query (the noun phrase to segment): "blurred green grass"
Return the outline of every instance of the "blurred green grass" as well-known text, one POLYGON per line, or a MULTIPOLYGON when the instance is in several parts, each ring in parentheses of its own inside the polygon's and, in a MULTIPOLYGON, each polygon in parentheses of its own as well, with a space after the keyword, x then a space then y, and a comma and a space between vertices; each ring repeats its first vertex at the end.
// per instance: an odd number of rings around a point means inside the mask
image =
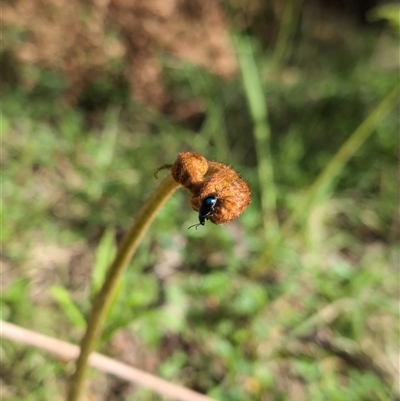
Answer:
MULTIPOLYGON (((298 208, 307 190, 353 132, 398 82, 398 68, 386 68, 374 58, 380 43, 374 32, 360 36, 356 30, 346 43, 323 49, 309 41, 294 49, 289 65, 278 68, 272 64, 273 56, 254 43, 251 50, 260 75, 256 94, 239 78, 226 83, 191 65, 171 66, 171 59, 165 62, 165 80, 177 98, 200 97, 207 106, 206 118, 198 133, 129 100, 111 102, 96 124, 90 124, 84 109, 66 110, 56 100, 59 81, 43 78, 41 90, 28 95, 17 88, 9 89, 2 100, 2 214, 3 268, 2 318, 25 327, 77 343, 82 335, 81 321, 90 308, 91 291, 104 266, 94 260, 107 259, 114 246, 108 234, 114 230, 118 239, 156 183, 152 174, 159 165, 172 162, 180 150, 193 150, 236 167, 252 186, 253 203, 238 221, 221 228, 207 224, 203 229, 186 231, 197 219, 183 191, 178 192, 160 214, 126 273, 103 335, 103 346, 112 341, 119 328, 126 328, 146 352, 134 364, 139 367, 148 366, 150 358, 156 358, 160 375, 222 400, 398 400, 398 240, 398 169, 399 132, 398 105, 380 121, 372 135, 344 166, 336 186, 310 206, 305 217, 290 227, 268 258, 259 259, 292 213, 303 213, 298 208), (261 140, 251 134, 258 119, 247 107, 248 98, 261 95, 269 112, 260 119, 270 133, 261 140), (276 220, 274 230, 266 236, 271 213, 276 220), (273 171, 273 177, 264 178, 265 169, 273 171), (264 202, 273 193, 273 200, 264 202)), ((42 353, 4 342, 1 362, 3 395, 8 400, 61 400, 67 367, 42 353)), ((159 399, 145 391, 126 395, 124 399, 154 400, 159 399)), ((122 94, 111 93, 110 99, 124 99, 122 94)), ((121 399, 108 390, 107 399, 121 399)), ((101 383, 98 374, 91 379, 97 384, 101 383)))

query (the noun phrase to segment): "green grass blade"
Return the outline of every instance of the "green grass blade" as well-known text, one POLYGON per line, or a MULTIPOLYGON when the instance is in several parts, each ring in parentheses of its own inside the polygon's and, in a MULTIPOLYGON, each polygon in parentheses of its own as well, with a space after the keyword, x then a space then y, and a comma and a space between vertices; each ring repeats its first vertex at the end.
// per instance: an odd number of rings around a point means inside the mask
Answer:
POLYGON ((260 256, 258 260, 253 267, 253 273, 256 274, 262 270, 264 265, 268 261, 275 250, 283 241, 286 236, 301 219, 307 219, 312 205, 332 190, 336 182, 348 161, 359 149, 373 132, 380 122, 392 108, 399 104, 399 95, 400 87, 398 84, 381 102, 356 130, 352 134, 343 145, 320 174, 306 193, 302 201, 294 211, 282 227, 279 234, 260 256))
POLYGON ((55 286, 51 288, 51 293, 53 297, 56 301, 61 309, 70 321, 73 326, 82 330, 84 330, 86 326, 86 321, 82 313, 76 305, 71 298, 69 292, 64 288, 59 286, 55 286))
POLYGON ((252 46, 251 41, 244 37, 236 38, 236 46, 241 69, 242 78, 244 90, 254 127, 253 132, 257 155, 258 175, 261 197, 261 201, 263 216, 264 229, 270 233, 274 231, 277 227, 275 212, 276 210, 276 192, 274 182, 274 177, 272 160, 270 146, 271 136, 271 132, 268 120, 268 114, 267 103, 264 95, 263 86, 258 71, 252 46))
POLYGON ((95 258, 95 262, 92 274, 92 294, 96 294, 99 289, 103 283, 106 273, 107 269, 114 257, 116 253, 116 246, 114 240, 115 233, 113 229, 108 229, 104 234, 97 248, 95 258))
POLYGON ((288 59, 293 42, 294 37, 298 23, 301 13, 302 8, 303 0, 290 0, 285 2, 284 10, 282 15, 281 24, 275 48, 273 57, 274 61, 274 66, 277 68, 284 65, 288 59))

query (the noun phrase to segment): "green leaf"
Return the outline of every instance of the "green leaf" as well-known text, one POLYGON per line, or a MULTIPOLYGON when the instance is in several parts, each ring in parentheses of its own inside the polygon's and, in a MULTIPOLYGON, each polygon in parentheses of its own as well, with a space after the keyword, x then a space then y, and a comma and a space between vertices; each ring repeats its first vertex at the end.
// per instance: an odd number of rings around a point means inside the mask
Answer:
POLYGON ((73 325, 78 328, 83 330, 86 326, 86 322, 84 317, 82 313, 76 305, 72 300, 69 293, 65 288, 59 286, 55 286, 51 288, 51 293, 53 297, 56 301, 61 309, 68 318, 73 325))
POLYGON ((92 293, 95 294, 100 288, 103 283, 107 270, 116 253, 116 246, 114 240, 115 233, 113 229, 108 229, 104 234, 100 242, 96 251, 94 268, 92 274, 92 293))

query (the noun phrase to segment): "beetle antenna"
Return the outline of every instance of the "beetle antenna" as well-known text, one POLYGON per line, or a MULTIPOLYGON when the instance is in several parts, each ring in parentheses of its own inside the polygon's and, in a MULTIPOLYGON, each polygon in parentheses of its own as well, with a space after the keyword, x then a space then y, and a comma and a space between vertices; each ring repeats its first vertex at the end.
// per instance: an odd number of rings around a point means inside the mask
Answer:
POLYGON ((188 227, 188 229, 193 228, 191 227, 195 227, 195 228, 197 231, 197 227, 203 224, 197 223, 199 224, 195 224, 188 227))

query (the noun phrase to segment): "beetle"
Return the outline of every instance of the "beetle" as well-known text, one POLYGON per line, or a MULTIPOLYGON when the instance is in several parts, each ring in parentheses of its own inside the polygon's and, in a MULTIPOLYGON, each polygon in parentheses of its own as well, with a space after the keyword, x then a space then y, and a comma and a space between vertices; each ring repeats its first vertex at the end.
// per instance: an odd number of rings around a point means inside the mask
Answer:
POLYGON ((218 198, 215 196, 209 196, 203 200, 201 204, 201 206, 199 210, 199 224, 197 224, 193 225, 188 228, 189 229, 192 227, 196 227, 196 230, 199 225, 205 226, 205 220, 207 220, 215 206, 217 202, 218 198))

